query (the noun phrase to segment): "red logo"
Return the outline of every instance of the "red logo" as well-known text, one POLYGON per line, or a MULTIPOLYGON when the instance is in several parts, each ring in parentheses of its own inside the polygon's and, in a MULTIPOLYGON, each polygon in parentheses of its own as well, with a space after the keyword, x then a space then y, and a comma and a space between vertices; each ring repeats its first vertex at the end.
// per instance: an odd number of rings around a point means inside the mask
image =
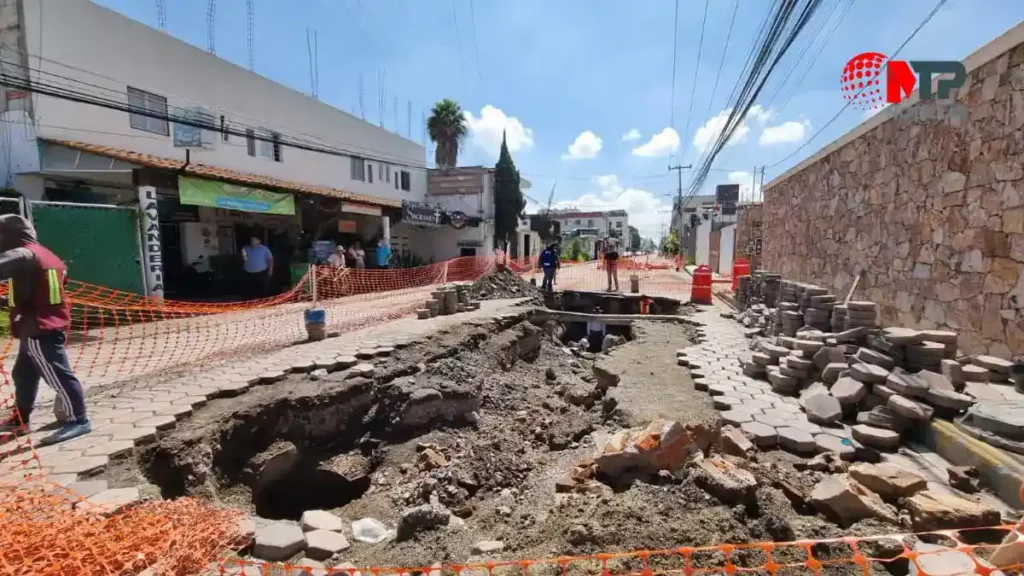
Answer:
POLYGON ((884 53, 866 52, 857 55, 849 60, 843 70, 842 77, 842 89, 844 98, 854 107, 864 110, 880 108, 886 105, 886 99, 882 91, 881 72, 888 58, 884 53))

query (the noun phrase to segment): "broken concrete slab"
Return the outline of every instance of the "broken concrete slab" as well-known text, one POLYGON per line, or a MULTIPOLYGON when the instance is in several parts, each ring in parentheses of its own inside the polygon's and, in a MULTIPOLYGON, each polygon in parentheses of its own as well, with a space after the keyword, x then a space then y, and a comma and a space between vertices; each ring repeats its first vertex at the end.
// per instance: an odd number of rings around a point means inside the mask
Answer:
POLYGON ((868 393, 868 388, 861 382, 851 377, 844 377, 838 379, 834 385, 830 388, 830 394, 842 405, 853 405, 861 401, 868 393))
POLYGON ((274 561, 285 561, 304 549, 306 545, 305 533, 296 525, 279 522, 260 527, 256 531, 252 554, 261 560, 274 561))
POLYGON ((895 450, 901 445, 901 438, 899 433, 888 429, 862 424, 857 424, 852 427, 852 433, 853 439, 867 446, 887 450, 895 450))
POLYGON ((635 469, 643 472, 654 473, 660 470, 674 471, 701 451, 684 427, 679 422, 656 419, 643 428, 635 428, 623 430, 611 436, 601 448, 601 454, 594 459, 599 472, 615 478, 628 470, 635 469))
POLYGON ((868 518, 877 518, 896 524, 896 513, 882 501, 879 496, 846 475, 825 476, 812 490, 809 501, 816 509, 836 519, 841 525, 848 526, 860 520, 868 518))
POLYGON ((720 432, 722 449, 724 453, 740 457, 748 457, 754 453, 755 446, 740 429, 732 425, 727 425, 722 427, 720 432))
POLYGON ((890 372, 883 368, 874 364, 870 364, 862 362, 858 362, 850 366, 851 377, 863 383, 868 383, 868 384, 885 382, 890 372))
POLYGON ((927 487, 927 480, 919 475, 894 465, 885 463, 880 464, 860 463, 851 467, 849 473, 851 477, 879 495, 884 499, 893 501, 916 494, 927 487))
POLYGON ((827 424, 837 422, 842 418, 842 408, 839 400, 826 392, 827 393, 818 393, 801 400, 809 421, 818 424, 827 424))
POLYGON ((720 457, 715 456, 698 462, 694 479, 695 483, 704 490, 714 496, 720 501, 729 505, 746 504, 753 502, 758 483, 753 474, 720 457))
POLYGON ((934 413, 934 409, 926 404, 911 399, 900 395, 893 395, 887 402, 887 407, 894 412, 911 420, 920 422, 930 420, 934 413))
POLYGON ((918 532, 938 530, 998 526, 1001 520, 999 512, 992 508, 943 491, 929 489, 918 493, 903 500, 903 505, 910 513, 913 529, 918 532))

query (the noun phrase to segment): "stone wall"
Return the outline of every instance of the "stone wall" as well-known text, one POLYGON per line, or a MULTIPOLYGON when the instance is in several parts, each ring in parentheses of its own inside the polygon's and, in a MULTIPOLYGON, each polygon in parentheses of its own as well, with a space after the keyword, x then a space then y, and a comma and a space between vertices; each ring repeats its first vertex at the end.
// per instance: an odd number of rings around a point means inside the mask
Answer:
POLYGON ((1007 358, 1024 356, 1024 71, 1024 44, 1019 44, 983 61, 968 64, 968 81, 955 95, 959 104, 947 118, 936 121, 936 103, 916 103, 899 115, 896 106, 884 112, 887 118, 877 126, 767 186, 763 206, 764 268, 782 274, 784 278, 816 283, 844 297, 858 274, 862 274, 855 297, 879 303, 882 324, 924 328, 948 328, 960 331, 960 350, 1007 358))

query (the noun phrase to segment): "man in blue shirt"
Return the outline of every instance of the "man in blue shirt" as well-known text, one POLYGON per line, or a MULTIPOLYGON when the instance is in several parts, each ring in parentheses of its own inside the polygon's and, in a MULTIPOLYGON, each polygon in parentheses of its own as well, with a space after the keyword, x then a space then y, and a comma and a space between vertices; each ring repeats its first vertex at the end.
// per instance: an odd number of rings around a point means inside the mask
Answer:
POLYGON ((379 243, 376 252, 377 267, 381 269, 388 269, 391 255, 391 250, 389 244, 383 238, 379 243))
POLYGON ((242 254, 246 276, 246 295, 252 298, 264 297, 267 291, 269 280, 272 276, 274 260, 271 252, 262 242, 260 238, 252 235, 249 246, 243 248, 242 254))
POLYGON ((546 292, 552 292, 554 276, 559 262, 559 257, 555 243, 551 243, 541 254, 539 260, 544 276, 542 283, 542 290, 546 292))

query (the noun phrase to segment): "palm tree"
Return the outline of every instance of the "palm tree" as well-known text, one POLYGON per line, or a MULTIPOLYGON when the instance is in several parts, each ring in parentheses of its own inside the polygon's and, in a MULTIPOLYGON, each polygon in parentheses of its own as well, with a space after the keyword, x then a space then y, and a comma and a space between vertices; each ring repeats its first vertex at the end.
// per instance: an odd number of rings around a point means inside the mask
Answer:
POLYGON ((467 133, 465 118, 460 106, 456 101, 446 98, 436 103, 432 109, 427 125, 428 131, 431 141, 435 143, 435 164, 440 168, 451 168, 456 166, 460 144, 467 133))

